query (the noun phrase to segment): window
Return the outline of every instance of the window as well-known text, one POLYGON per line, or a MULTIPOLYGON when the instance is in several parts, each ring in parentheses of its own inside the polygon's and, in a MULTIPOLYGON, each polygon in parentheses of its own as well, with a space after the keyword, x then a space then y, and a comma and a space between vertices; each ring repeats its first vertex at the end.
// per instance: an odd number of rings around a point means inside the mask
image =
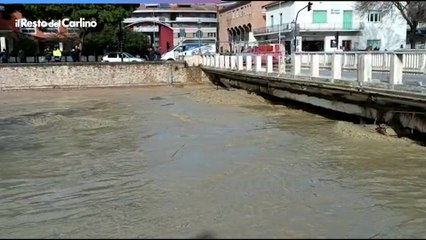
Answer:
POLYGON ((180 29, 179 33, 178 31, 178 35, 179 39, 181 36, 182 38, 186 37, 185 29, 180 29))
POLYGON ((380 22, 381 20, 381 16, 380 11, 369 11, 368 16, 368 22, 380 22))
POLYGON ((374 40, 367 40, 367 47, 372 50, 380 50, 381 44, 381 40, 377 39, 372 39, 374 40))
POLYGON ((280 27, 283 23, 283 16, 281 12, 280 15, 280 27))
POLYGON ((108 56, 108 58, 117 58, 117 54, 115 53, 110 53, 108 56))
POLYGON ((270 18, 271 20, 270 26, 273 26, 274 24, 274 17, 272 14, 270 18))
POLYGON ((313 15, 313 19, 312 23, 327 23, 327 11, 325 10, 313 10, 312 17, 313 15))
POLYGON ((203 36, 203 32, 199 30, 197 32, 193 33, 193 38, 202 38, 203 36))
POLYGON ((216 37, 216 33, 208 33, 208 37, 211 38, 215 38, 216 37))

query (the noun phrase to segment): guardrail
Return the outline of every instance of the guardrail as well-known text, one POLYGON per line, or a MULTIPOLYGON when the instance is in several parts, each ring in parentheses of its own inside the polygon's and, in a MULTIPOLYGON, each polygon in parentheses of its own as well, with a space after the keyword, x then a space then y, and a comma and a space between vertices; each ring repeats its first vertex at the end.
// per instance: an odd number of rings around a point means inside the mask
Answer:
MULTIPOLYGON (((371 62, 373 70, 389 71, 391 66, 391 59, 394 53, 403 54, 403 72, 426 73, 426 51, 387 52, 373 52, 368 52, 371 56, 371 62)), ((358 55, 366 54, 365 50, 364 52, 301 52, 295 53, 301 57, 301 62, 302 66, 309 66, 313 55, 319 55, 319 63, 321 67, 327 66, 331 66, 334 53, 342 56, 342 61, 341 63, 344 68, 351 68, 356 69, 358 66, 358 55)))
MULTIPOLYGON (((387 52, 386 56, 389 68, 388 73, 383 79, 373 79, 374 61, 377 61, 369 51, 363 53, 359 53, 354 57, 356 62, 356 69, 355 77, 351 79, 343 77, 343 54, 337 54, 326 55, 330 60, 330 64, 326 67, 331 69, 329 76, 320 76, 320 69, 326 66, 321 66, 321 58, 325 54, 310 54, 309 64, 303 62, 302 57, 306 56, 302 53, 291 56, 291 67, 289 66, 287 57, 283 55, 278 56, 270 54, 258 55, 219 55, 221 54, 209 55, 187 56, 183 59, 191 66, 201 66, 232 71, 245 71, 258 73, 262 75, 286 76, 288 78, 308 78, 314 81, 323 81, 332 83, 348 85, 362 88, 365 86, 415 92, 419 92, 426 95, 426 89, 421 81, 415 86, 408 83, 404 85, 403 81, 404 53, 392 52, 394 53, 387 52), (310 70, 308 74, 302 74, 302 68, 306 68, 307 66, 310 70)), ((421 76, 421 80, 426 80, 421 76)))

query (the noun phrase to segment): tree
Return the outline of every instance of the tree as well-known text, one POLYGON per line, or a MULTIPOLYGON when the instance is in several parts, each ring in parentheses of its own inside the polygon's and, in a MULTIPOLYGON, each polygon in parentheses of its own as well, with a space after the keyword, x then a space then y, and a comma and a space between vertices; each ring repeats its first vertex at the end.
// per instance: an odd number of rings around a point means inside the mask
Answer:
POLYGON ((0 9, 1 17, 2 19, 6 20, 10 20, 11 18, 12 13, 17 12, 15 11, 20 11, 23 9, 23 5, 21 4, 4 4, 0 3, 0 5, 2 8, 0 9))
POLYGON ((125 51, 135 55, 139 55, 142 56, 144 51, 146 51, 149 46, 149 41, 147 36, 142 33, 136 32, 133 31, 129 29, 125 29, 124 32, 124 38, 123 51, 125 51))
POLYGON ((23 7, 22 12, 25 17, 30 20, 42 20, 47 21, 68 18, 72 21, 77 21, 83 18, 87 21, 96 21, 98 25, 94 28, 85 28, 83 27, 79 28, 79 41, 83 44, 85 39, 88 34, 101 31, 108 25, 117 25, 126 18, 139 6, 134 4, 50 4, 46 5, 38 4, 25 4, 23 7))
POLYGON ((415 49, 416 36, 417 30, 419 23, 426 22, 426 2, 418 1, 358 1, 356 4, 356 10, 360 12, 362 16, 366 14, 371 10, 380 10, 385 15, 390 14, 395 7, 402 16, 403 16, 410 28, 408 39, 411 45, 411 49, 415 49))
MULTIPOLYGON (((89 55, 94 54, 104 54, 104 50, 111 51, 119 51, 119 40, 117 36, 118 30, 119 30, 117 26, 106 26, 101 32, 91 33, 87 36, 87 41, 86 41, 83 49, 90 49, 83 52, 85 54, 89 55)), ((130 29, 124 29, 123 32, 123 51, 136 55, 137 54, 141 55, 149 46, 149 41, 147 36, 141 33, 134 32, 130 29)))

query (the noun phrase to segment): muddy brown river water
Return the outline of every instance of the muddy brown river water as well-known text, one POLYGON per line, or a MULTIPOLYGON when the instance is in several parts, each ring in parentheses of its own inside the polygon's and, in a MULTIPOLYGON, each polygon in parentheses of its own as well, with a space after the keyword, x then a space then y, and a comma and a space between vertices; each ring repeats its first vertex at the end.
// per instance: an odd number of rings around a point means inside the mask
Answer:
POLYGON ((328 119, 301 111, 266 103, 262 98, 239 91, 216 90, 208 85, 178 88, 168 87, 145 88, 2 92, 0 96, 0 238, 194 238, 202 235, 219 238, 426 238, 426 148, 404 139, 397 139, 379 135, 364 127, 328 119))

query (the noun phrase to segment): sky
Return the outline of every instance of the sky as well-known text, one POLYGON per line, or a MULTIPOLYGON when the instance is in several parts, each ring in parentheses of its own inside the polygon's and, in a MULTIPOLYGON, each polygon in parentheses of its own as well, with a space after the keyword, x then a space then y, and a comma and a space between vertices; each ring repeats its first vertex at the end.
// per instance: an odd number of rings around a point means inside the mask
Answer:
POLYGON ((125 3, 134 4, 138 4, 143 3, 141 4, 160 3, 186 3, 190 4, 195 3, 219 3, 221 0, 0 0, 4 4, 72 4, 70 3, 77 4, 89 3, 96 4, 102 4, 100 3, 109 4, 127 4, 125 3))

